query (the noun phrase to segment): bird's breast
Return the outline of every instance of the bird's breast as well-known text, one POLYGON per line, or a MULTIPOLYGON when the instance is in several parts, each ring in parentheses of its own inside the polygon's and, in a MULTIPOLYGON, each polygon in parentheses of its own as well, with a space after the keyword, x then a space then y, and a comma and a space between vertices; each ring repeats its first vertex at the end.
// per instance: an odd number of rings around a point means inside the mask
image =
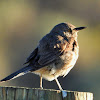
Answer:
POLYGON ((68 51, 70 52, 66 53, 65 59, 62 60, 64 60, 64 64, 61 69, 61 75, 59 76, 66 76, 69 72, 74 66, 78 58, 78 50, 76 54, 76 52, 68 51))

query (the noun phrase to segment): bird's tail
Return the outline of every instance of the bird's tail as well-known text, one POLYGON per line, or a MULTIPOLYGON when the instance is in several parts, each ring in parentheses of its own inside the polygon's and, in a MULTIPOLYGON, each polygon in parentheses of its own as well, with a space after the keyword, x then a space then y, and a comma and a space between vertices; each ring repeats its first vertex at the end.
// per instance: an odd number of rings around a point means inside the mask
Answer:
POLYGON ((27 66, 15 72, 1 80, 0 81, 1 82, 7 81, 18 77, 23 75, 27 73, 31 70, 32 70, 32 66, 27 66))

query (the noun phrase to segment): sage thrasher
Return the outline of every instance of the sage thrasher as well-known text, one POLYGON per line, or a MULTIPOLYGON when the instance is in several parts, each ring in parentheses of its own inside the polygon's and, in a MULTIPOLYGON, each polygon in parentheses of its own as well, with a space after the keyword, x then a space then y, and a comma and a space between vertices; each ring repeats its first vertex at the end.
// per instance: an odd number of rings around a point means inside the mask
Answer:
POLYGON ((69 23, 61 23, 57 25, 56 25, 51 31, 40 40, 37 46, 33 52, 30 55, 27 59, 25 63, 26 64, 28 64, 25 67, 13 73, 0 81, 1 82, 13 79, 20 76, 30 72, 36 74, 40 76, 40 88, 42 88, 42 78, 47 79, 45 80, 51 81, 55 80, 60 90, 63 90, 57 78, 60 76, 61 76, 65 77, 74 66, 78 58, 79 54, 79 48, 77 38, 78 34, 77 36, 78 31, 83 29, 86 27, 76 27, 73 25, 69 23))

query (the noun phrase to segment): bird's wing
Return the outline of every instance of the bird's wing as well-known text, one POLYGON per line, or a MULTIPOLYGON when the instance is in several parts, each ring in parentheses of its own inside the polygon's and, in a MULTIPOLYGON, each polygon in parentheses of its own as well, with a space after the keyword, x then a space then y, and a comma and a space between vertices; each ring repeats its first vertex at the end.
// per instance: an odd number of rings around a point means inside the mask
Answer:
POLYGON ((64 39, 64 38, 60 36, 61 37, 53 36, 52 35, 52 39, 49 35, 47 35, 41 39, 38 46, 30 55, 27 59, 25 65, 27 63, 34 62, 35 63, 36 61, 37 68, 39 63, 39 66, 42 66, 40 67, 48 65, 52 63, 57 59, 59 58, 59 57, 63 52, 66 48, 68 43, 67 39, 64 39), (39 58, 38 59, 38 60, 35 59, 39 58))
POLYGON ((38 52, 38 48, 36 48, 30 55, 27 59, 25 63, 23 64, 26 64, 33 60, 34 60, 35 56, 36 57, 38 52))
POLYGON ((67 47, 68 43, 68 39, 66 39, 61 36, 57 37, 59 36, 52 36, 52 37, 51 39, 49 35, 46 39, 44 39, 41 41, 40 42, 39 47, 40 45, 39 50, 40 57, 38 61, 39 64, 44 66, 48 65, 52 63, 57 59, 59 59, 60 55, 62 55, 64 51, 67 47))
POLYGON ((41 55, 38 61, 39 64, 43 66, 49 65, 50 64, 54 62, 62 53, 62 51, 60 52, 58 52, 54 53, 56 52, 51 52, 47 54, 43 55, 41 55))

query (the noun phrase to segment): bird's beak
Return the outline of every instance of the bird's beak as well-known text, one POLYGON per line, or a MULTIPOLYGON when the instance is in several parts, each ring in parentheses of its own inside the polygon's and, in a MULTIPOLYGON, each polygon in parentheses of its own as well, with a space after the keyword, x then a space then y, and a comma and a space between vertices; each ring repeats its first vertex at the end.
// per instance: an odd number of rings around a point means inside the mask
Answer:
POLYGON ((72 29, 76 31, 77 31, 87 28, 85 27, 78 27, 76 28, 72 29))

